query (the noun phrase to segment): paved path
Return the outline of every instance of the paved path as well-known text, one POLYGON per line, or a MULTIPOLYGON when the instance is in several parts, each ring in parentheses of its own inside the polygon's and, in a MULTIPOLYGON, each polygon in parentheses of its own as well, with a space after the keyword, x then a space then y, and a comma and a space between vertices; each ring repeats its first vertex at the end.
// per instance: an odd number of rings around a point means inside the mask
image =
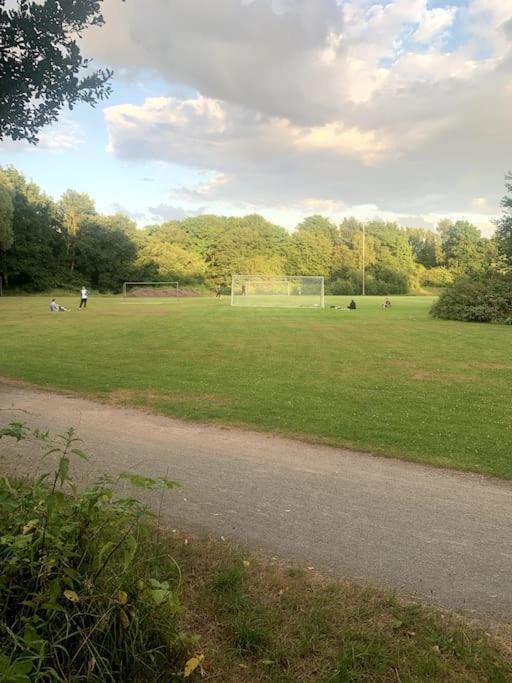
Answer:
MULTIPOLYGON (((0 383, 0 425, 16 418, 35 426, 61 430, 74 424, 84 441, 84 449, 95 456, 93 467, 88 466, 88 476, 105 471, 115 472, 129 468, 144 474, 166 476, 179 480, 184 488, 165 497, 163 511, 177 526, 211 533, 264 549, 275 555, 350 577, 394 588, 400 593, 482 616, 510 622, 512 613, 512 483, 457 473, 259 434, 182 422, 129 409, 115 408, 88 401, 0 383)), ((27 470, 30 463, 14 442, 0 441, 0 462, 27 470)))

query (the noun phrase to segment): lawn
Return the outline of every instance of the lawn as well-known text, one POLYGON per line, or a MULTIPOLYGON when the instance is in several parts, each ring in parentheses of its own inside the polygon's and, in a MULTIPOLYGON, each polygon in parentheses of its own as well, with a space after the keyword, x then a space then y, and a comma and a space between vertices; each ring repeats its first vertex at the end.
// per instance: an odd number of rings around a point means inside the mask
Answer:
MULTIPOLYGON (((356 312, 312 309, 230 308, 228 299, 144 300, 91 297, 88 310, 78 311, 76 299, 60 301, 73 308, 67 313, 49 314, 47 298, 0 298, 1 331, 0 375, 84 394, 117 404, 142 406, 156 412, 187 419, 243 426, 444 466, 512 478, 512 327, 468 324, 430 319, 431 297, 394 297, 392 310, 382 310, 382 298, 359 298, 356 312)), ((347 304, 350 297, 327 299, 327 303, 347 304)))

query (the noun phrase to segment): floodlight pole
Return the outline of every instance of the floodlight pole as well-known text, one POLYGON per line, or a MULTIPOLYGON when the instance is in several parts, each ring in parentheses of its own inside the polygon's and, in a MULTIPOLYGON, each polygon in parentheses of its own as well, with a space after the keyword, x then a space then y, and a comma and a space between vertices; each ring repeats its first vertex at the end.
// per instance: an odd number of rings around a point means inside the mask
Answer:
POLYGON ((365 225, 363 222, 362 236, 363 234, 362 249, 362 295, 365 296, 365 270, 366 266, 365 262, 366 256, 366 234, 365 225))

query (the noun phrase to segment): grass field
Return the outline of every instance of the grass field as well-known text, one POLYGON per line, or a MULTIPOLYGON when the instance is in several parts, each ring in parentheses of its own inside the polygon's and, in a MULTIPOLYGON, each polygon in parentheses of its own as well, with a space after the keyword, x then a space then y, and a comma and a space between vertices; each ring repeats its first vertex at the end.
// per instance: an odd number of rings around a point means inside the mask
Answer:
MULTIPOLYGON (((153 411, 182 418, 245 426, 445 466, 512 478, 512 327, 437 321, 428 316, 432 298, 394 297, 392 310, 381 310, 382 298, 358 298, 359 309, 354 312, 332 310, 231 308, 228 299, 128 300, 93 297, 86 311, 78 311, 76 299, 60 301, 73 308, 67 313, 49 314, 47 298, 4 298, 0 300, 1 332, 0 375, 45 386, 78 392, 116 403, 142 406, 153 411)), ((350 297, 327 299, 327 303, 347 304, 350 297)))

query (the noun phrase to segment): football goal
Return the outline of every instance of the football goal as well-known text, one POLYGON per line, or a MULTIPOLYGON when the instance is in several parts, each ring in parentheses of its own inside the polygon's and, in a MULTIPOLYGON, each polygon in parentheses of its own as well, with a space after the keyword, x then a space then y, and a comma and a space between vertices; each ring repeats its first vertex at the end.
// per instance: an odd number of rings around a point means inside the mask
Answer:
POLYGON ((319 276, 278 276, 234 275, 232 279, 231 306, 252 306, 314 308, 324 308, 324 278, 319 276))
POLYGON ((179 282, 157 282, 146 281, 142 282, 125 282, 123 285, 123 298, 131 297, 135 298, 170 297, 175 298, 179 296, 179 282))

